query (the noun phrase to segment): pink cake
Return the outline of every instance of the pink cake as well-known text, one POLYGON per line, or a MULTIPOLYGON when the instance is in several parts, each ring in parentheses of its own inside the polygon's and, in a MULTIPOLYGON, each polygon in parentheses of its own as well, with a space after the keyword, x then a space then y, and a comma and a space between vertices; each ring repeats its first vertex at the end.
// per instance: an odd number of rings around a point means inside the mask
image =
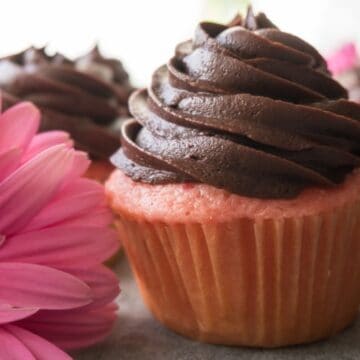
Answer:
POLYGON ((297 216, 310 216, 323 212, 327 212, 340 207, 360 197, 360 172, 356 171, 347 177, 344 183, 337 187, 325 189, 321 188, 312 188, 304 190, 298 197, 289 200, 275 199, 262 199, 250 198, 230 193, 225 190, 217 188, 204 184, 179 184, 153 185, 135 182, 119 170, 115 170, 107 183, 107 190, 110 195, 112 206, 117 212, 126 213, 130 216, 149 222, 164 221, 168 223, 189 222, 205 223, 231 221, 243 217, 265 219, 287 218, 297 216))

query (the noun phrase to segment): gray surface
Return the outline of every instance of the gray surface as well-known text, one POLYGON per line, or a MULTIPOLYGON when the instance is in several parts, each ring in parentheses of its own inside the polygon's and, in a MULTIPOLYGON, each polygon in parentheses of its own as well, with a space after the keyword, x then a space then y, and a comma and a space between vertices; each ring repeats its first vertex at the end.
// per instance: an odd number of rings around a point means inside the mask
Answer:
POLYGON ((360 360, 360 318, 352 327, 341 334, 329 340, 306 346, 298 346, 280 350, 258 350, 207 345, 191 341, 181 337, 167 330, 154 320, 143 304, 133 281, 126 261, 123 257, 115 270, 120 274, 122 293, 119 298, 120 310, 120 315, 112 335, 102 344, 74 355, 76 360, 148 360, 235 360, 281 360, 286 359, 305 360, 360 360))

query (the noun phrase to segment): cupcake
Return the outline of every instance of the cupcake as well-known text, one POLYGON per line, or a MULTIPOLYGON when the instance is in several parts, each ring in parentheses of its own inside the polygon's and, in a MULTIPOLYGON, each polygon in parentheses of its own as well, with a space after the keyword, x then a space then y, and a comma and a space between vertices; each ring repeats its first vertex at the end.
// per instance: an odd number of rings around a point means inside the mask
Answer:
POLYGON ((103 58, 96 47, 86 56, 72 61, 59 54, 50 57, 43 49, 30 48, 20 53, 0 59, 0 86, 3 92, 4 106, 7 107, 21 100, 28 100, 33 102, 42 109, 42 118, 41 131, 62 129, 69 132, 75 141, 76 147, 89 153, 93 161, 87 176, 104 181, 113 168, 108 161, 108 157, 118 148, 120 129, 119 122, 128 116, 127 99, 132 89, 128 80, 128 76, 119 61, 103 58), (96 66, 98 70, 95 75, 93 70, 96 66))
POLYGON ((340 49, 328 57, 327 61, 329 69, 334 76, 336 80, 340 82, 348 91, 350 99, 357 102, 360 102, 360 66, 359 57, 354 43, 348 43, 343 45, 340 49))
MULTIPOLYGON (((103 57, 99 49, 97 44, 89 53, 75 60, 76 69, 92 75, 112 85, 116 95, 118 108, 119 117, 128 117, 128 107, 127 105, 129 96, 132 89, 129 81, 129 77, 122 64, 118 59, 108 58, 103 57)), ((120 126, 117 127, 120 131, 120 126)))
POLYGON ((255 16, 250 10, 245 19, 238 17, 228 26, 211 23, 199 23, 193 40, 178 45, 174 58, 154 72, 150 88, 137 91, 130 97, 130 111, 133 117, 122 125, 122 147, 111 159, 117 168, 106 183, 107 197, 117 216, 117 226, 144 300, 158 320, 179 334, 209 343, 263 347, 276 347, 315 341, 333 335, 347 326, 356 318, 360 297, 360 145, 360 106, 347 100, 347 91, 329 76, 325 61, 313 47, 297 37, 281 31, 262 14, 255 16))

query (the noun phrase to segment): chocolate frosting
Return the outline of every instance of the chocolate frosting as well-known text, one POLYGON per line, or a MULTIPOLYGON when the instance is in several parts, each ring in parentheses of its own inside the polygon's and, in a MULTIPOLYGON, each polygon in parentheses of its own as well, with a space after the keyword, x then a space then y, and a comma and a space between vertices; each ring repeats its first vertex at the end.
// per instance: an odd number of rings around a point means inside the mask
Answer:
POLYGON ((89 69, 93 63, 104 62, 103 66, 110 74, 114 73, 113 77, 105 79, 84 70, 78 64, 85 60, 78 59, 74 62, 59 54, 50 57, 44 49, 30 48, 20 53, 0 59, 0 86, 3 91, 4 104, 5 108, 19 101, 26 100, 33 102, 42 109, 42 117, 41 130, 64 130, 69 132, 74 139, 77 147, 90 153, 93 158, 106 159, 118 148, 120 133, 118 123, 121 119, 128 116, 127 99, 132 89, 129 83, 127 75, 119 61, 103 58, 97 48, 93 50, 85 57, 89 69), (93 55, 96 50, 96 59, 93 55))
POLYGON ((127 102, 132 88, 129 82, 129 77, 122 64, 118 59, 108 58, 103 57, 97 44, 89 53, 75 60, 75 67, 79 70, 92 75, 112 85, 114 91, 115 91, 117 99, 119 103, 119 109, 120 114, 128 115, 127 102))
POLYGON ((194 39, 178 45, 175 56, 164 66, 155 71, 150 88, 136 91, 130 99, 130 111, 134 118, 122 125, 122 147, 112 158, 112 162, 134 180, 152 184, 191 182, 205 183, 245 196, 263 198, 293 198, 308 186, 334 186, 342 182, 347 174, 360 164, 360 106, 346 100, 347 91, 329 76, 325 61, 314 48, 296 36, 280 31, 262 14, 255 16, 250 9, 245 20, 238 17, 228 26, 208 22, 200 23, 196 30, 194 39))

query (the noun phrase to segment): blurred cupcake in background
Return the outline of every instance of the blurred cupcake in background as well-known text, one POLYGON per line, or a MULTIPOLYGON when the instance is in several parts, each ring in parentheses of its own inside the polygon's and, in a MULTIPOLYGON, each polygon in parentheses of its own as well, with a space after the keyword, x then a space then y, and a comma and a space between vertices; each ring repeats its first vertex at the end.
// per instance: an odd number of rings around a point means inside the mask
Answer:
MULTIPOLYGON (((76 69, 94 76, 112 85, 113 89, 115 90, 117 101, 118 109, 120 116, 127 117, 129 114, 127 104, 128 98, 132 88, 129 81, 129 76, 122 64, 118 59, 103 57, 97 44, 88 54, 76 59, 75 64, 76 69)), ((117 122, 113 125, 119 125, 120 122, 117 122)), ((119 131, 120 127, 118 127, 119 131)))
POLYGON ((128 75, 119 60, 103 58, 97 46, 88 54, 72 61, 61 54, 48 55, 45 48, 36 48, 32 47, 19 53, 0 59, 0 84, 3 94, 5 108, 23 100, 31 101, 41 108, 42 116, 41 131, 52 130, 64 130, 69 132, 75 141, 77 148, 88 152, 93 160, 88 173, 88 177, 103 181, 112 169, 108 159, 118 146, 119 142, 119 123, 128 116, 127 99, 132 90, 128 75))
POLYGON ((349 99, 360 103, 360 69, 359 56, 356 47, 355 43, 347 43, 338 50, 329 56, 327 60, 328 65, 329 69, 336 79, 348 90, 349 94, 349 99))

